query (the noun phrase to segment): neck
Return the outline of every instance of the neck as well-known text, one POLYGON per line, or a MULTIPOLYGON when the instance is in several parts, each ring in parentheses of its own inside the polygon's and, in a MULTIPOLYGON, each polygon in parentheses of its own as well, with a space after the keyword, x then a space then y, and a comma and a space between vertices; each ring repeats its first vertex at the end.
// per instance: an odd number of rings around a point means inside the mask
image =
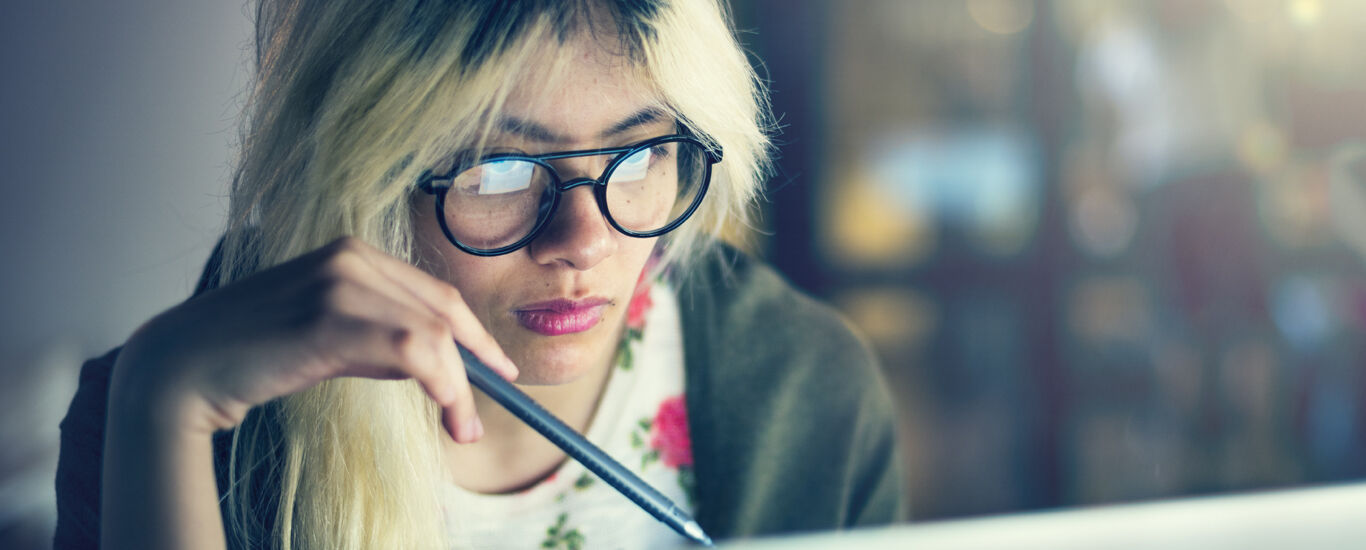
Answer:
MULTIPOLYGON (((462 445, 446 440, 447 459, 454 483, 473 492, 493 494, 512 492, 532 485, 548 476, 566 459, 565 453, 485 394, 475 389, 474 396, 477 411, 485 427, 485 435, 477 443, 462 445)), ((612 345, 607 356, 577 379, 558 385, 518 385, 520 389, 552 414, 580 433, 584 433, 590 424, 612 372, 616 347, 612 345)))

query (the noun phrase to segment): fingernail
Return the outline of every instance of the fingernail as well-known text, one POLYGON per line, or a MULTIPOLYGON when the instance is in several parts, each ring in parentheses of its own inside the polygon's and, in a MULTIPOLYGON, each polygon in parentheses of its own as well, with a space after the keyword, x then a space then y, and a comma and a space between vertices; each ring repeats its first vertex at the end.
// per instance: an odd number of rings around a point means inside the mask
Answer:
POLYGON ((474 435, 474 439, 476 440, 480 439, 484 436, 485 430, 481 420, 477 415, 473 420, 474 435))
POLYGON ((460 436, 458 440, 461 443, 471 443, 478 437, 475 435, 478 428, 476 427, 477 417, 475 418, 464 421, 460 430, 460 436))

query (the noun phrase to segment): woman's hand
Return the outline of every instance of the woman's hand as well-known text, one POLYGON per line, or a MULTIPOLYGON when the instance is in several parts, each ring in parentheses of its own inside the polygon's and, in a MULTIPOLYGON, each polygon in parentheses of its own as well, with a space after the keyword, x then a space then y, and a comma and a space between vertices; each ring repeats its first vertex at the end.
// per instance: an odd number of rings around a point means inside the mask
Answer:
MULTIPOLYGON (((343 238, 318 250, 186 302, 154 318, 138 330, 123 349, 115 368, 110 402, 139 407, 162 429, 206 433, 237 426, 251 407, 308 388, 332 377, 353 376, 380 379, 416 379, 443 410, 443 421, 454 440, 464 443, 475 441, 484 434, 455 343, 456 339, 510 381, 517 377, 517 369, 469 309, 455 288, 354 238, 343 238)), ((113 415, 122 412, 111 405, 113 415)))
POLYGON ((126 344, 115 365, 111 381, 103 463, 101 539, 105 548, 222 548, 226 546, 213 464, 212 432, 239 425, 252 406, 306 389, 332 377, 353 376, 383 379, 416 379, 443 409, 443 422, 455 441, 471 442, 483 435, 455 341, 459 341, 506 378, 515 379, 517 370, 452 287, 355 239, 345 238, 298 258, 183 303, 144 324, 126 344))

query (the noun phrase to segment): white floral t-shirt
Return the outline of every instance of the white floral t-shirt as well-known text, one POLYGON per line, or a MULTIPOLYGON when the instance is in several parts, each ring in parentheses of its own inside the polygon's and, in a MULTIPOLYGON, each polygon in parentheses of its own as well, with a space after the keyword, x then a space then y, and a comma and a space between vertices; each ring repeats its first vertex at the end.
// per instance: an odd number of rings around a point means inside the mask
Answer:
MULTIPOLYGON (((671 288, 662 283, 641 281, 629 306, 626 333, 600 403, 585 435, 588 439, 689 512, 694 510, 692 458, 684 397, 683 345, 677 300, 671 288)), ((451 549, 603 549, 607 550, 670 547, 686 544, 686 540, 626 498, 571 458, 545 480, 516 494, 488 495, 471 492, 448 482, 442 500, 450 538, 451 549)))

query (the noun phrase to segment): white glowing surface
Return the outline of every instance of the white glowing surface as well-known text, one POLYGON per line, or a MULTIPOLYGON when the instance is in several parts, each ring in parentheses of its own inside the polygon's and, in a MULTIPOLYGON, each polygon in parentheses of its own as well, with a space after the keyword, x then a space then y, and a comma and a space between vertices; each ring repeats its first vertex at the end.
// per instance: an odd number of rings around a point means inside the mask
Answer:
POLYGON ((1148 503, 918 524, 899 527, 746 541, 720 545, 723 549, 744 550, 841 548, 930 550, 1000 548, 1023 549, 1195 549, 1226 548, 1249 549, 1366 549, 1366 483, 1232 496, 1208 497, 1148 503))

